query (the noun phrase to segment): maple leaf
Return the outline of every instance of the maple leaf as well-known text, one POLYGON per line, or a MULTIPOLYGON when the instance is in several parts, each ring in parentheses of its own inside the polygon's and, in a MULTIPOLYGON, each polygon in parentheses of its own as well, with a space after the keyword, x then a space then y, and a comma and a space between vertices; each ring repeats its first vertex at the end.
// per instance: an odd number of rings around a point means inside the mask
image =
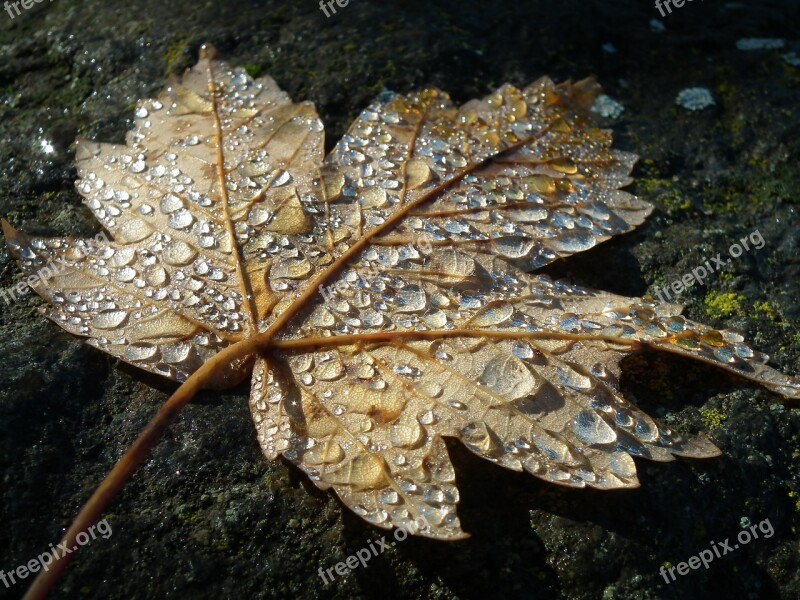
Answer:
MULTIPOLYGON (((143 369, 184 382, 89 504, 97 515, 178 411, 202 387, 231 385, 253 370, 250 404, 259 442, 269 460, 283 455, 369 522, 444 540, 464 537, 455 509, 459 496, 443 437, 455 437, 483 459, 563 485, 606 489, 638 486, 633 455, 659 461, 716 455, 720 452, 705 436, 682 437, 623 399, 619 386, 621 358, 645 347, 694 357, 751 379, 784 396, 800 398, 800 382, 765 366, 767 357, 749 348, 740 335, 683 319, 679 306, 584 289, 527 272, 636 227, 653 207, 623 190, 637 156, 611 148, 611 133, 591 126, 584 115, 600 89, 593 80, 556 85, 546 77, 521 90, 507 84, 485 98, 456 107, 445 93, 431 89, 406 96, 385 94, 366 108, 328 156, 324 156, 323 127, 311 103, 293 103, 268 76, 256 80, 218 60, 207 45, 197 65, 155 99, 140 102, 126 146, 77 141, 78 192, 114 241, 31 238, 2 223, 10 250, 29 276, 54 263, 61 267, 31 286, 48 301, 47 316, 99 349, 143 369)), ((83 516, 70 529, 73 536, 91 517, 83 516)))

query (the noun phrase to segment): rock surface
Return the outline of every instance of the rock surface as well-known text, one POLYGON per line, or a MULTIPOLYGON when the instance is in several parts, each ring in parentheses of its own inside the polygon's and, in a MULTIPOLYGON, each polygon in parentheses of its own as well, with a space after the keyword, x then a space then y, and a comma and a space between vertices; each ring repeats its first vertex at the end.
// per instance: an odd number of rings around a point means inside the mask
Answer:
MULTIPOLYGON (((403 92, 433 84, 463 102, 507 81, 521 86, 545 73, 557 80, 595 75, 625 112, 601 122, 616 131, 617 146, 641 154, 633 190, 659 208, 638 231, 551 267, 549 274, 628 296, 653 293, 758 229, 766 242, 679 296, 690 318, 740 330, 785 373, 800 371, 800 231, 797 211, 800 182, 800 70, 782 55, 800 50, 796 2, 687 3, 662 19, 649 2, 580 0, 514 2, 353 0, 327 19, 314 0, 263 2, 56 1, 38 4, 14 17, 0 11, 0 215, 27 232, 46 235, 92 235, 97 227, 73 190, 72 142, 77 135, 110 142, 123 142, 136 99, 154 95, 170 76, 192 64, 203 41, 213 42, 229 62, 271 75, 297 100, 314 100, 327 127, 329 147, 371 98, 385 88, 403 92), (700 112, 675 105, 677 93, 689 87, 707 87, 716 103, 700 112), (742 51, 735 42, 748 38, 785 38, 784 47, 742 51)), ((483 462, 458 446, 451 447, 462 491, 461 522, 473 537, 453 544, 408 539, 326 586, 318 575, 385 534, 365 524, 282 462, 268 464, 261 456, 247 409, 247 388, 204 394, 187 408, 106 515, 114 533, 84 546, 54 596, 68 598, 639 598, 799 598, 800 587, 800 412, 772 394, 687 361, 643 356, 628 360, 624 382, 629 395, 675 428, 690 432, 705 429, 725 454, 718 459, 660 464, 637 460, 642 488, 618 493, 564 490, 483 462), (666 584, 658 568, 677 564, 766 519, 775 531, 666 584)), ((125 366, 86 346, 36 314, 40 301, 29 294, 10 304, 0 299, 0 569, 10 571, 46 550, 174 386, 125 366)), ((4 247, 0 251, 0 289, 14 285, 21 278, 4 247)), ((28 581, 0 588, 0 598, 20 598, 28 581)))

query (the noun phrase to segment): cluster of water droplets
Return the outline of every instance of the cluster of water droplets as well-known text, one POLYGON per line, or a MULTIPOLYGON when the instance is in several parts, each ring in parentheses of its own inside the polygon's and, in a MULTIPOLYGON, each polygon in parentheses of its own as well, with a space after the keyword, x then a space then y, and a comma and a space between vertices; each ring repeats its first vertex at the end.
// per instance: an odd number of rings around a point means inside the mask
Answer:
MULTIPOLYGON (((26 271, 36 272, 48 265, 58 265, 57 278, 47 280, 43 291, 51 304, 48 315, 66 329, 77 335, 91 337, 88 343, 159 374, 181 380, 226 345, 217 335, 206 333, 195 334, 196 327, 189 322, 158 307, 144 289, 148 285, 132 265, 137 257, 137 250, 129 247, 115 248, 103 242, 91 240, 54 239, 34 239, 26 246, 17 241, 12 243, 12 251, 17 252, 26 271), (131 294, 125 291, 127 285, 132 286, 131 294)), ((140 250, 138 257, 141 263, 155 265, 154 255, 140 250)), ((165 275, 152 269, 144 277, 160 281, 165 275)))
MULTIPOLYGON (((419 399, 399 392, 399 378, 419 381, 421 373, 410 365, 398 365, 390 375, 367 354, 343 355, 334 350, 289 356, 289 364, 296 380, 305 390, 296 401, 288 398, 272 373, 259 363, 254 373, 251 405, 261 445, 270 459, 280 453, 303 468, 314 482, 324 489, 333 485, 344 502, 366 519, 379 525, 389 524, 444 537, 457 531, 459 526, 454 507, 458 499, 454 472, 440 439, 435 441, 425 430, 436 425, 437 420, 430 406, 418 405, 419 399)), ((440 395, 442 391, 430 390, 432 394, 440 395)))

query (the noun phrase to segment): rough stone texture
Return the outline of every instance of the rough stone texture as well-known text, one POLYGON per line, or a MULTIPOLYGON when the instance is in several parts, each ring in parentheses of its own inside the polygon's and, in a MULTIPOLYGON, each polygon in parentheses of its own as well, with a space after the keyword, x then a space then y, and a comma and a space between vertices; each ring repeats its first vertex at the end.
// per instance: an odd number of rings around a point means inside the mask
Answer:
MULTIPOLYGON (((270 2, 61 1, 40 3, 12 20, 0 11, 0 212, 19 228, 38 234, 92 235, 97 229, 73 188, 72 141, 77 134, 104 141, 123 141, 136 98, 150 96, 194 61, 201 42, 211 41, 231 63, 272 75, 296 99, 313 99, 328 127, 329 147, 371 97, 386 87, 400 92, 435 84, 463 102, 507 81, 522 85, 545 73, 559 79, 594 74, 625 110, 613 125, 619 146, 642 155, 633 189, 659 208, 641 229, 548 269, 550 274, 617 293, 651 294, 758 228, 766 243, 679 296, 691 318, 741 330, 787 374, 800 371, 797 198, 800 181, 800 72, 780 55, 800 49, 798 4, 767 1, 740 3, 689 2, 663 19, 666 32, 655 32, 648 22, 659 14, 649 2, 537 1, 352 2, 327 20, 313 0, 270 2), (674 104, 680 89, 708 87, 717 105, 694 113, 674 104), (783 50, 737 51, 736 40, 745 37, 786 37, 783 50), (42 152, 42 139, 52 142, 53 154, 42 152)), ((112 537, 85 545, 62 582, 57 597, 74 598, 473 598, 800 598, 800 412, 773 395, 687 361, 642 356, 626 362, 626 388, 647 409, 683 431, 708 430, 725 455, 714 460, 660 464, 638 461, 642 488, 618 493, 564 490, 483 462, 460 448, 452 448, 462 491, 461 518, 472 539, 451 544, 409 539, 326 587, 317 574, 383 535, 313 488, 284 463, 262 460, 246 406, 247 388, 205 394, 189 406, 111 508, 112 537), (667 586, 657 571, 663 563, 678 563, 737 533, 747 518, 753 525, 769 519, 775 535, 756 540, 667 586)), ((38 300, 28 295, 0 312, 0 568, 8 571, 46 550, 174 386, 120 364, 78 342, 36 314, 38 300)), ((0 252, 0 288, 20 280, 4 247, 0 252)), ((20 597, 25 585, 0 586, 0 598, 20 597)))

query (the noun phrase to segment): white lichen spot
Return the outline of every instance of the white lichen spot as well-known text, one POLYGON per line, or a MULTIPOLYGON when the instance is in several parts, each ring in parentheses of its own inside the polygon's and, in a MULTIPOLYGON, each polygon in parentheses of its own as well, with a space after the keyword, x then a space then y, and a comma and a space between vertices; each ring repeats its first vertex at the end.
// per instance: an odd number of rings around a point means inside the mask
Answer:
POLYGON ((625 106, 604 94, 597 97, 590 111, 598 114, 602 117, 615 119, 619 117, 624 110, 625 106))
POLYGON ((737 41, 736 44, 737 49, 744 51, 764 50, 779 49, 784 47, 785 43, 785 39, 775 38, 742 38, 737 41))
POLYGON ((791 66, 796 67, 800 67, 800 56, 798 56, 797 52, 794 51, 782 54, 781 57, 783 61, 791 66))
POLYGON ((715 101, 711 93, 707 88, 699 87, 691 87, 680 91, 676 98, 676 104, 688 110, 697 111, 715 105, 715 101))

